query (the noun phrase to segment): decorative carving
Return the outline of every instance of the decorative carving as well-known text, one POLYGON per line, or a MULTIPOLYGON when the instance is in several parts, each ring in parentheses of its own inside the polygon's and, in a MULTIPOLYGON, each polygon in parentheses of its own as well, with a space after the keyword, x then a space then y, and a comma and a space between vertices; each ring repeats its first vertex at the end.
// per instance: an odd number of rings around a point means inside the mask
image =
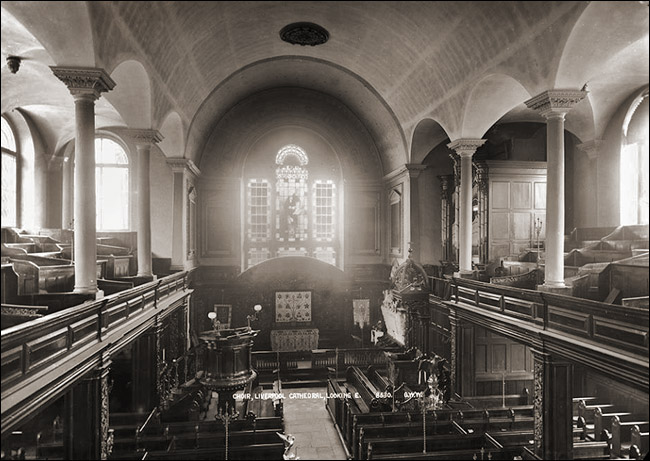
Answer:
POLYGON ((424 289, 428 289, 428 281, 426 272, 421 266, 413 261, 409 256, 406 261, 397 268, 391 280, 393 288, 401 292, 406 290, 415 291, 421 291, 424 289))
POLYGON ((541 457, 543 450, 543 402, 544 380, 544 363, 542 358, 536 356, 534 359, 534 402, 534 437, 535 453, 541 457))
POLYGON ((484 139, 458 139, 448 144, 447 143, 447 147, 453 150, 461 156, 469 155, 473 155, 479 147, 480 147, 488 140, 484 139))
POLYGON ((478 161, 473 162, 473 166, 475 173, 473 176, 473 185, 478 185, 479 191, 483 194, 487 194, 489 182, 488 181, 488 170, 487 166, 484 162, 478 161))
POLYGON ((539 112, 542 116, 546 117, 553 114, 565 114, 579 102, 586 97, 588 91, 570 90, 548 90, 526 101, 525 104, 529 108, 539 112))
POLYGON ((110 457, 112 450, 112 433, 109 434, 109 407, 111 386, 108 381, 110 362, 106 353, 102 357, 102 367, 99 371, 99 377, 98 375, 100 390, 100 425, 99 430, 100 436, 100 452, 102 461, 110 457))
POLYGON ((280 32, 280 36, 283 41, 293 44, 297 44, 303 46, 314 46, 323 44, 327 42, 329 38, 329 34, 327 30, 316 24, 308 22, 299 22, 286 25, 280 32))
POLYGON ((68 88, 72 95, 89 95, 98 100, 102 92, 106 92, 112 90, 116 84, 103 69, 91 68, 61 67, 50 67, 56 77, 60 79, 68 88))
POLYGON ((456 392, 456 376, 457 354, 457 321, 455 317, 450 317, 450 349, 451 347, 450 356, 450 379, 451 395, 456 392))
POLYGON ((137 144, 155 144, 161 142, 164 138, 162 134, 158 130, 148 129, 121 129, 119 133, 129 137, 137 144))

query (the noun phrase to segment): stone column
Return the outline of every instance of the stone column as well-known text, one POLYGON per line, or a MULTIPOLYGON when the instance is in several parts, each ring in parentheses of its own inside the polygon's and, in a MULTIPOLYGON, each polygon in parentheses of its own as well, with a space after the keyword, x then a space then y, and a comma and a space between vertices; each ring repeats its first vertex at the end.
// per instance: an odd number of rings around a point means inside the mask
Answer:
POLYGON ((546 197, 546 225, 545 278, 544 289, 561 289, 565 288, 564 279, 564 262, 565 184, 564 123, 566 113, 587 95, 587 91, 565 90, 549 90, 525 102, 528 107, 539 112, 547 121, 547 174, 546 197))
POLYGON ((95 173, 95 123, 94 102, 100 97, 101 93, 113 89, 115 83, 103 69, 51 67, 55 76, 65 83, 74 99, 75 105, 75 157, 74 180, 75 199, 74 208, 74 226, 75 284, 74 291, 78 293, 97 293, 96 268, 96 206, 95 173))
POLYGON ((535 453, 543 459, 554 460, 573 459, 573 410, 572 401, 573 365, 567 361, 555 359, 550 354, 533 349, 534 369, 534 431, 535 453))
POLYGON ((124 132, 125 134, 133 139, 136 144, 138 155, 138 203, 137 246, 138 268, 137 275, 144 277, 152 277, 151 227, 150 180, 150 154, 151 146, 156 143, 162 141, 163 137, 157 130, 141 129, 131 129, 124 132))
POLYGON ((457 152, 461 159, 461 170, 460 174, 461 178, 460 194, 459 245, 460 252, 459 259, 459 267, 460 275, 472 273, 472 157, 476 150, 487 141, 484 139, 458 139, 446 145, 451 149, 457 152))

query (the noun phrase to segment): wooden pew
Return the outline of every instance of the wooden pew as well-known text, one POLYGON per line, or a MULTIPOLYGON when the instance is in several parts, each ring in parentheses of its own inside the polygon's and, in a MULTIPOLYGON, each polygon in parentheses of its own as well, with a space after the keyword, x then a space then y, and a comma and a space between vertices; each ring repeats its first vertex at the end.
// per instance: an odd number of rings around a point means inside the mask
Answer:
MULTIPOLYGON (((415 437, 385 437, 368 440, 367 457, 364 459, 386 459, 386 455, 394 456, 397 454, 415 454, 422 453, 424 444, 422 435, 415 437)), ((426 439, 427 450, 433 453, 458 450, 470 450, 475 453, 480 452, 480 448, 487 448, 486 445, 494 449, 498 448, 487 440, 484 434, 446 434, 440 435, 427 436, 426 439)))
MULTIPOLYGON (((488 395, 486 396, 481 396, 461 397, 461 401, 467 403, 475 408, 492 408, 501 407, 503 404, 504 396, 500 395, 488 395)), ((511 394, 505 395, 505 403, 506 407, 509 407, 525 405, 532 403, 528 389, 524 388, 521 394, 511 394)))
POLYGON ((533 431, 508 431, 504 432, 490 432, 489 434, 500 444, 505 447, 526 446, 531 449, 534 449, 534 435, 533 431))
POLYGON ((583 417, 587 424, 594 424, 594 414, 597 408, 599 408, 601 412, 607 412, 615 406, 613 404, 604 402, 600 403, 595 403, 597 402, 587 404, 584 400, 578 403, 578 416, 583 417))
POLYGON ((360 395, 362 400, 367 406, 370 411, 381 411, 385 409, 378 396, 386 390, 384 389, 378 389, 358 367, 353 366, 346 369, 346 384, 351 384, 360 395))
POLYGON ((19 276, 15 271, 11 263, 3 263, 1 266, 1 285, 0 296, 2 304, 11 304, 16 302, 19 288, 19 276))
POLYGON ((631 431, 631 437, 630 458, 632 458, 633 447, 635 447, 638 452, 635 456, 637 459, 641 459, 642 457, 647 455, 649 450, 649 432, 647 426, 643 432, 639 425, 634 425, 631 431))
MULTIPOLYGON (((151 451, 147 452, 146 460, 206 460, 225 459, 225 447, 216 447, 196 449, 177 449, 169 451, 151 451)), ((250 445, 241 447, 229 447, 228 454, 228 460, 274 460, 281 459, 284 452, 284 443, 250 445)), ((120 456, 111 455, 111 459, 142 459, 142 452, 139 457, 135 457, 132 452, 131 454, 120 456)))
MULTIPOLYGON (((225 428, 214 432, 203 432, 199 431, 178 433, 174 434, 165 428, 162 434, 158 435, 150 435, 139 438, 137 450, 135 440, 122 438, 114 439, 113 449, 117 453, 133 452, 143 448, 148 451, 158 451, 167 450, 172 438, 175 438, 175 447, 180 450, 185 449, 194 449, 224 446, 225 442, 225 428)), ((249 445, 262 444, 271 444, 276 443, 279 439, 277 435, 278 429, 259 429, 255 431, 229 431, 229 445, 233 447, 241 447, 249 445)))
POLYGON ((631 416, 631 413, 619 411, 620 412, 612 411, 604 412, 601 407, 597 407, 594 411, 594 440, 598 441, 607 440, 607 436, 603 432, 604 429, 610 430, 613 417, 615 416, 619 418, 619 420, 626 417, 631 416))
POLYGON ((629 418, 622 420, 617 416, 613 416, 611 423, 611 448, 612 456, 619 457, 623 455, 623 451, 630 445, 632 430, 634 427, 638 427, 640 432, 648 432, 649 428, 649 422, 638 419, 635 422, 634 418, 629 418))
POLYGON ((609 443, 606 441, 582 441, 580 442, 574 442, 573 447, 573 459, 587 459, 591 460, 596 459, 609 459, 611 451, 609 443))
MULTIPOLYGON (((422 437, 424 428, 421 421, 400 424, 378 425, 362 425, 359 430, 358 441, 353 448, 352 452, 354 459, 367 459, 367 454, 368 442, 374 440, 387 437, 412 437, 417 436, 422 437)), ((427 435, 463 434, 467 433, 454 421, 448 420, 444 421, 428 420, 426 426, 427 435)))
MULTIPOLYGON (((533 405, 527 405, 507 409, 497 408, 488 410, 480 409, 472 409, 463 411, 448 409, 444 409, 427 412, 426 419, 432 424, 439 423, 442 431, 446 430, 445 425, 453 422, 465 432, 471 431, 477 433, 482 433, 492 430, 531 430, 534 424, 533 405)), ((422 412, 384 412, 360 414, 351 414, 352 421, 347 422, 347 430, 345 434, 345 439, 352 453, 359 442, 361 428, 385 427, 388 435, 392 426, 405 425, 422 426, 422 412)), ((432 433, 437 432, 433 428, 432 433)))

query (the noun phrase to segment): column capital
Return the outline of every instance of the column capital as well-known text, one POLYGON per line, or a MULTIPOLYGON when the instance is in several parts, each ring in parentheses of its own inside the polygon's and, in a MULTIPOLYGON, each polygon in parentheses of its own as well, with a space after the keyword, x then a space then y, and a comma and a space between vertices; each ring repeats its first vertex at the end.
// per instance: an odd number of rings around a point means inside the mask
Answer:
POLYGON ((162 134, 158 130, 150 129, 120 129, 119 132, 121 134, 132 139, 137 145, 152 145, 161 142, 164 138, 162 134))
POLYGON ((192 160, 184 158, 168 158, 167 163, 170 167, 174 173, 182 173, 187 171, 196 177, 199 177, 201 173, 199 169, 192 160))
POLYGON ((592 161, 597 159, 600 153, 600 151, 606 141, 600 140, 592 140, 577 145, 576 147, 581 151, 585 153, 588 157, 592 161))
POLYGON ((524 102, 527 107, 538 112, 545 118, 562 117, 578 103, 587 96, 588 92, 580 90, 571 90, 566 89, 562 90, 547 90, 524 102))
POLYGON ((100 97, 102 92, 107 92, 113 89, 116 84, 103 69, 95 68, 71 67, 60 67, 50 66, 51 69, 56 77, 60 79, 68 88, 72 95, 97 99, 100 97))
POLYGON ((405 164, 405 168, 410 178, 417 178, 420 174, 421 172, 427 168, 427 165, 417 164, 405 164))
POLYGON ((480 147, 488 140, 484 139, 458 139, 448 144, 447 143, 447 147, 455 151, 461 158, 466 157, 471 157, 476 151, 480 147))

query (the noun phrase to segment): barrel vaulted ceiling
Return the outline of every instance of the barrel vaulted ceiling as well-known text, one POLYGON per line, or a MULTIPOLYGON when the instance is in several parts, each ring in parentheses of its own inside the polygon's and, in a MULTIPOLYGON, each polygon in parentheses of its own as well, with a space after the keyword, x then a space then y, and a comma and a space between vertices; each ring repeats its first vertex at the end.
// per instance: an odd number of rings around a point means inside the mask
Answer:
POLYGON ((167 156, 191 158, 198 165, 215 126, 238 103, 265 91, 290 86, 318 92, 337 99, 357 116, 374 140, 385 174, 405 163, 421 162, 428 151, 446 139, 479 138, 498 121, 542 121, 540 117, 525 107, 524 101, 548 89, 581 89, 586 83, 590 95, 567 116, 567 127, 584 142, 600 137, 618 106, 648 84, 648 2, 630 1, 604 2, 567 1, 549 2, 175 2, 36 2, 2 1, 2 57, 22 56, 22 67, 15 75, 2 66, 2 112, 19 109, 33 120, 52 153, 73 136, 73 101, 64 85, 53 76, 49 66, 103 67, 118 84, 97 102, 97 127, 120 126, 160 129, 167 138, 160 146, 167 156), (288 44, 280 39, 279 32, 288 23, 309 21, 324 27, 331 34, 326 44, 312 47, 288 44))

